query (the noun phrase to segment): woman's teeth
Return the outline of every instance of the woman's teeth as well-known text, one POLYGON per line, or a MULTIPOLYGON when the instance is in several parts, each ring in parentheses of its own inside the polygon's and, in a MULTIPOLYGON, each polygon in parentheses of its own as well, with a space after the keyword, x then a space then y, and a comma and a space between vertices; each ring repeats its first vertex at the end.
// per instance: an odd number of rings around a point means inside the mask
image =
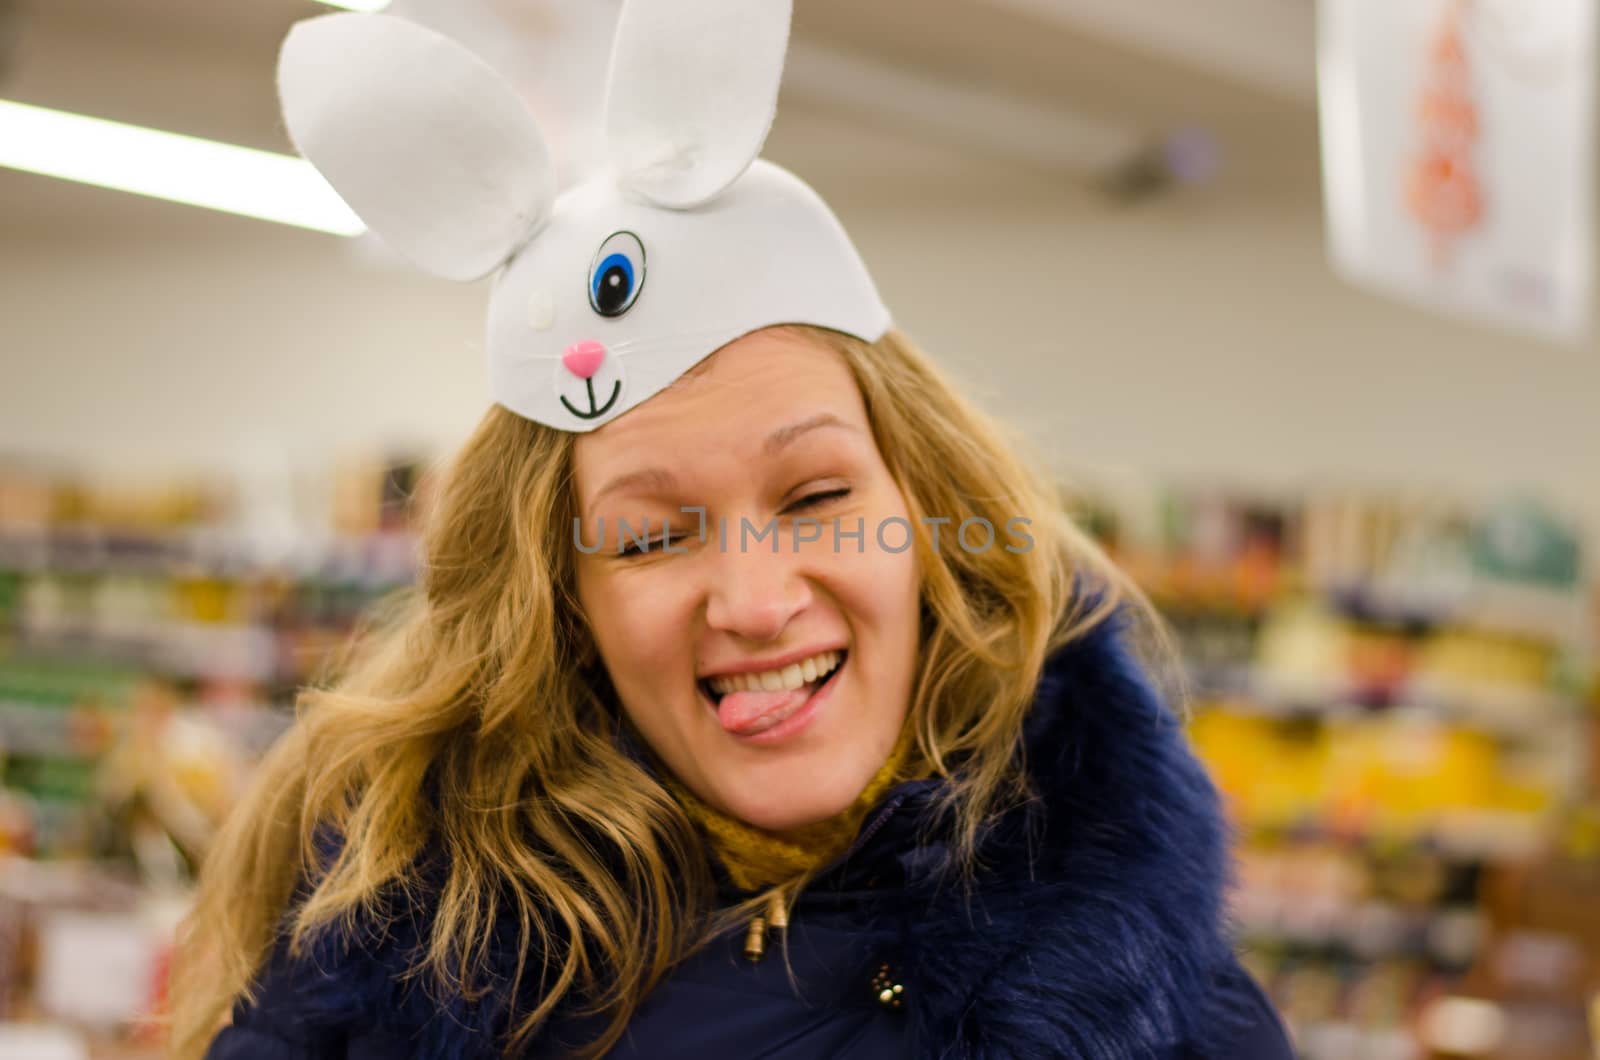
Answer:
POLYGON ((806 684, 825 677, 837 668, 844 654, 838 651, 827 651, 782 668, 763 672, 713 677, 707 682, 712 691, 718 696, 741 691, 782 691, 799 689, 806 684))

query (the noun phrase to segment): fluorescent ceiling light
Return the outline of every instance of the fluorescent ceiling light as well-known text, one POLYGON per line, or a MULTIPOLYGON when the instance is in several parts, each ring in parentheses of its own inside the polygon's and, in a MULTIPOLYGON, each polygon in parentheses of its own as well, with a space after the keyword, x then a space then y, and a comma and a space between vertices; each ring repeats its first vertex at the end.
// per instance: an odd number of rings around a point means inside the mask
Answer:
POLYGON ((0 99, 0 166, 345 236, 360 235, 366 227, 308 162, 297 158, 13 102, 0 99))
POLYGON ((369 13, 380 11, 387 7, 392 0, 319 0, 324 4, 349 10, 369 13))

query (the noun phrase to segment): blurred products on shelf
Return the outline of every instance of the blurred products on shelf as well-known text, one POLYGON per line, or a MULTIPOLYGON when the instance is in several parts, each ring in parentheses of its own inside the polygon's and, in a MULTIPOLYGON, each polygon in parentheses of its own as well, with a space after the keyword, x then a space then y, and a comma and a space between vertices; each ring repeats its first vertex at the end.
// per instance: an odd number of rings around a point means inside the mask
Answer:
POLYGON ((1584 1011, 1600 990, 1600 646, 1594 620, 1600 594, 1585 578, 1578 532, 1534 502, 1519 498, 1478 510, 1447 502, 1334 492, 1268 501, 1227 492, 1120 489, 1075 497, 1082 516, 1170 619, 1182 654, 1192 703, 1191 738, 1228 800, 1240 834, 1240 885, 1235 908, 1252 969, 1267 986, 1307 1058, 1491 1057, 1578 1060, 1595 1055, 1584 1011))
POLYGON ((53 1049, 63 1056, 158 1055, 169 942, 210 837, 248 780, 251 765, 291 721, 295 690, 325 671, 375 602, 414 581, 415 543, 406 523, 409 506, 425 485, 418 464, 396 461, 355 464, 287 491, 277 482, 264 495, 242 496, 238 484, 104 488, 23 468, 0 468, 0 1000, 0 1046, 15 1039, 21 1056, 53 1049), (62 1037, 45 1042, 39 1021, 55 1021, 62 1037))
POLYGON ((421 480, 416 464, 376 463, 345 468, 326 485, 328 500, 317 508, 332 520, 308 526, 291 512, 250 525, 238 513, 262 510, 222 491, 176 486, 138 496, 20 472, 0 473, 0 743, 5 791, 25 801, 0 807, 0 845, 17 852, 46 857, 104 857, 152 816, 191 867, 245 776, 246 767, 288 723, 296 689, 322 673, 374 603, 414 580, 415 544, 404 513, 421 480))

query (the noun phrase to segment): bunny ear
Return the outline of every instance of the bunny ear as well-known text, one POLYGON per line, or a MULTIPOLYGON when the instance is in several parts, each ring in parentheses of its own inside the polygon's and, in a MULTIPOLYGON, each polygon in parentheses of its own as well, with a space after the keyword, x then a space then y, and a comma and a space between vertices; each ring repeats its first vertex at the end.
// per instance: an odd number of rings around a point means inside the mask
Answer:
POLYGON ((448 37, 393 16, 344 13, 313 18, 294 24, 283 46, 278 67, 279 94, 292 141, 361 218, 397 252, 430 273, 462 282, 489 274, 528 242, 550 214, 555 188, 555 171, 536 121, 508 84, 489 66, 448 37))
POLYGON ((739 178, 761 151, 774 116, 790 26, 793 0, 627 0, 621 15, 612 56, 606 118, 609 151, 623 186, 664 207, 688 208, 713 198, 739 178))

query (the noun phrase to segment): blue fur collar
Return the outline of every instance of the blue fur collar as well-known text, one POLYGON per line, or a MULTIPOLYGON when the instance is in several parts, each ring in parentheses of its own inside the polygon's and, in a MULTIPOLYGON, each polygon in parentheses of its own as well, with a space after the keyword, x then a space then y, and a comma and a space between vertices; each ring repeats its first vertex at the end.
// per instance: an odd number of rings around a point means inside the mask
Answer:
POLYGON ((992 829, 980 847, 985 870, 970 897, 925 846, 910 848, 899 928, 905 974, 917 980, 909 1010, 918 1056, 1056 1056, 1136 1060, 1172 1055, 1181 1043, 1214 1040, 1223 1028, 1249 1019, 1235 998, 1216 990, 1218 976, 1233 960, 1225 907, 1231 837, 1210 779, 1188 748, 1179 720, 1160 701, 1123 644, 1123 621, 1118 618, 1058 652, 1044 669, 1024 734, 1027 765, 1039 798, 992 829))

